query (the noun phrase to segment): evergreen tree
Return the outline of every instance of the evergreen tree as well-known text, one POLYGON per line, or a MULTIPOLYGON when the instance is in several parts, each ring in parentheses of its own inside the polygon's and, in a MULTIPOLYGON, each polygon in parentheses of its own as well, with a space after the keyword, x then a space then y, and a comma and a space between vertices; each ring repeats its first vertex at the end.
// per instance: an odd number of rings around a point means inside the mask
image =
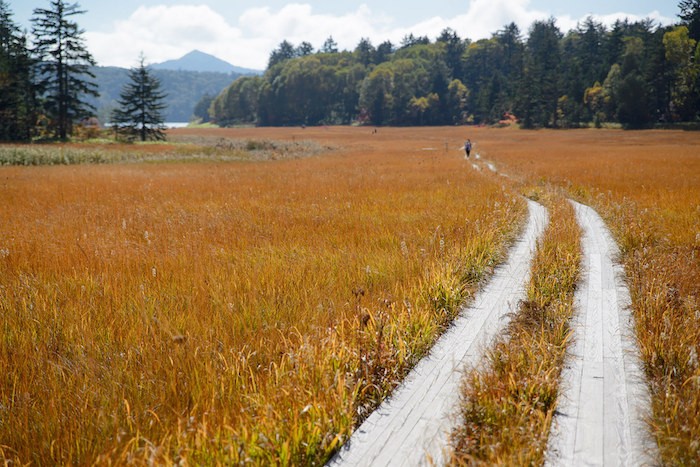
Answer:
POLYGON ((36 117, 35 92, 32 72, 33 62, 30 57, 26 39, 12 19, 12 14, 8 5, 4 0, 0 0, 0 140, 26 140, 30 139, 36 117))
POLYGON ((536 21, 530 29, 530 35, 527 41, 523 79, 521 81, 521 101, 519 107, 519 113, 522 117, 524 126, 528 128, 555 125, 557 120, 557 111, 559 95, 558 84, 558 74, 561 61, 561 54, 560 47, 561 33, 555 23, 554 18, 547 21, 536 21))
POLYGON ((379 64, 388 61, 394 52, 394 45, 390 41, 386 41, 377 46, 376 53, 374 59, 374 64, 379 64))
POLYGON ((684 25, 688 28, 690 38, 700 42, 700 0, 681 0, 679 4, 680 12, 679 16, 682 20, 684 25))
POLYGON ((425 45, 430 44, 430 39, 426 36, 419 36, 417 37, 410 33, 403 37, 401 44, 401 48, 404 49, 417 45, 425 45))
POLYGON ((120 107, 113 112, 112 120, 118 132, 124 135, 129 139, 133 139, 137 137, 142 141, 151 140, 165 140, 162 110, 166 107, 162 102, 165 96, 160 89, 160 81, 152 75, 150 71, 144 64, 144 57, 141 55, 139 66, 130 70, 129 75, 130 82, 124 86, 118 101, 120 107))
POLYGON ((437 40, 437 42, 444 45, 444 60, 450 71, 452 79, 456 78, 461 79, 462 75, 462 57, 466 49, 466 44, 458 35, 455 31, 449 28, 445 28, 441 33, 437 40))
POLYGON ((31 20, 33 24, 32 32, 35 38, 35 46, 33 51, 38 61, 38 83, 45 99, 45 109, 51 120, 50 124, 56 137, 65 140, 72 132, 73 122, 92 116, 95 109, 84 100, 86 95, 98 96, 97 85, 89 78, 96 78, 89 68, 97 64, 86 48, 82 36, 84 32, 71 17, 84 13, 77 3, 69 5, 63 0, 51 0, 49 9, 36 8, 31 20))
POLYGON ((278 47, 271 52, 268 63, 268 69, 272 68, 276 65, 285 61, 291 59, 295 57, 297 52, 292 44, 289 41, 285 40, 280 43, 278 47))
MULTIPOLYGON (((503 49, 503 62, 501 66, 501 72, 511 83, 515 83, 520 79, 522 72, 523 64, 524 46, 521 39, 519 29, 515 23, 510 23, 504 27, 504 29, 496 33, 495 37, 503 49)), ((509 97, 513 97, 515 93, 515 86, 512 86, 512 91, 509 97)))
POLYGON ((329 36, 325 41, 323 45, 320 50, 320 53, 338 53, 338 47, 337 43, 333 38, 332 36, 329 36))
POLYGON ((671 102, 672 98, 672 91, 674 79, 673 66, 666 58, 666 49, 664 43, 664 37, 674 27, 667 27, 665 28, 658 28, 653 34, 651 40, 647 47, 645 73, 647 82, 648 80, 649 94, 648 105, 653 119, 657 121, 670 121, 674 118, 672 106, 671 102))
POLYGON ((308 42, 304 40, 296 49, 296 53, 294 54, 298 57, 302 57, 307 56, 312 54, 314 49, 312 45, 308 42))
POLYGON ((366 38, 362 38, 358 44, 354 52, 358 60, 361 64, 365 66, 369 66, 373 61, 376 51, 370 40, 366 38))
POLYGON ((604 39, 607 31, 605 27, 600 23, 595 22, 590 16, 576 29, 580 40, 577 44, 577 50, 581 66, 582 80, 585 85, 589 85, 604 79, 609 67, 605 62, 604 43, 604 39))

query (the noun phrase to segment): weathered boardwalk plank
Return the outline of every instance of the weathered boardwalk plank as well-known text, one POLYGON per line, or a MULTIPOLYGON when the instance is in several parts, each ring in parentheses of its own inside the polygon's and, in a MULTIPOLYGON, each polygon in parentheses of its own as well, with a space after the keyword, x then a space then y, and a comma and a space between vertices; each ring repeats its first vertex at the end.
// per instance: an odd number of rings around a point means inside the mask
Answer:
POLYGON ((582 244, 584 261, 581 281, 575 295, 577 313, 572 321, 574 339, 568 350, 566 365, 561 376, 562 385, 558 408, 552 424, 547 455, 547 464, 567 466, 576 465, 655 465, 656 445, 646 429, 644 419, 649 413, 649 395, 644 381, 633 331, 629 292, 624 282, 624 271, 614 260, 618 252, 617 246, 599 215, 589 207, 573 202, 577 219, 583 230, 582 244))
POLYGON ((457 420, 461 381, 465 366, 477 364, 484 350, 508 321, 508 314, 516 310, 519 300, 523 298, 537 239, 541 237, 547 222, 547 211, 539 204, 528 200, 529 213, 526 231, 510 251, 508 261, 496 269, 493 277, 484 289, 478 293, 472 305, 465 309, 435 345, 428 356, 421 360, 389 398, 359 426, 346 444, 328 464, 332 466, 351 465, 371 466, 393 465, 444 465, 448 447, 449 434, 457 420))

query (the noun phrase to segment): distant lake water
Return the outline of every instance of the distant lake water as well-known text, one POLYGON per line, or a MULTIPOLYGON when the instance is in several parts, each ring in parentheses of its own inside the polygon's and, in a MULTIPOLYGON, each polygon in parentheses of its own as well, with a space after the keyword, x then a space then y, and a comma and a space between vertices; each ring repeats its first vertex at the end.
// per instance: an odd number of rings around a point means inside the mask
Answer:
MULTIPOLYGON (((164 122, 163 125, 167 128, 184 128, 188 126, 190 124, 187 122, 164 122)), ((104 128, 108 128, 112 127, 112 124, 113 123, 109 122, 104 124, 104 128)))

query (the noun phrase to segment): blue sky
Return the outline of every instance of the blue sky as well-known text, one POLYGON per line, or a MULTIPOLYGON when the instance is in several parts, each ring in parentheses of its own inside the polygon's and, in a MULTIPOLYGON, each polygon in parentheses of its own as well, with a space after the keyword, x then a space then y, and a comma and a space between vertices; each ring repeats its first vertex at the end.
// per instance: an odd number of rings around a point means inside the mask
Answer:
MULTIPOLYGON (((264 69, 271 50, 285 38, 295 44, 305 40, 318 48, 330 34, 342 48, 352 49, 362 37, 369 38, 375 45, 387 39, 397 44, 408 33, 434 38, 446 27, 451 27, 461 36, 475 40, 489 36, 507 23, 516 22, 524 35, 533 20, 555 17, 560 28, 565 32, 590 15, 607 25, 624 16, 633 19, 650 18, 660 24, 677 22, 678 0, 600 0, 572 1, 550 0, 382 0, 349 0, 341 1, 299 0, 295 2, 280 0, 81 0, 79 5, 88 12, 76 18, 85 33, 88 47, 100 65, 134 66, 141 51, 146 56, 147 62, 157 62, 179 57, 194 49, 210 53, 239 66, 264 69)), ((27 28, 34 8, 49 6, 49 0, 10 0, 10 6, 18 23, 27 28)))

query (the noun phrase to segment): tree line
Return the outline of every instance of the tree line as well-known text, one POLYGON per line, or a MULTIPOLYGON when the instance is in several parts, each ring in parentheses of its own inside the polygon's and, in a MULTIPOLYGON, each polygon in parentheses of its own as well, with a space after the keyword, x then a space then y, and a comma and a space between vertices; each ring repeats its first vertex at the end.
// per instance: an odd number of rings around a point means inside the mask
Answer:
MULTIPOLYGON (((9 4, 4 0, 0 0, 0 141, 27 141, 39 138, 66 140, 80 130, 97 126, 91 120, 96 110, 87 99, 99 97, 93 71, 96 62, 85 46, 82 30, 73 17, 85 13, 77 3, 69 4, 62 0, 50 0, 48 8, 34 8, 32 19, 32 42, 13 20, 9 4)), ((129 72, 130 82, 124 86, 118 102, 119 106, 112 114, 112 121, 118 134, 126 139, 163 139, 162 101, 164 96, 160 90, 160 83, 145 66, 142 56, 139 66, 129 72)))
POLYGON ((629 127, 644 127, 659 123, 695 122, 699 119, 700 84, 700 0, 682 0, 679 4, 679 24, 666 27, 657 26, 651 20, 618 22, 608 28, 589 17, 573 30, 563 34, 553 19, 533 22, 525 39, 516 24, 508 24, 490 38, 474 42, 462 38, 453 29, 446 29, 435 40, 407 35, 398 47, 387 41, 375 47, 368 39, 362 39, 353 51, 340 51, 331 36, 317 52, 307 41, 296 46, 285 40, 271 53, 265 75, 239 78, 217 96, 209 106, 209 117, 220 125, 253 124, 265 126, 363 123, 377 125, 438 125, 472 123, 493 124, 518 120, 524 128, 566 128, 613 122, 629 127))

